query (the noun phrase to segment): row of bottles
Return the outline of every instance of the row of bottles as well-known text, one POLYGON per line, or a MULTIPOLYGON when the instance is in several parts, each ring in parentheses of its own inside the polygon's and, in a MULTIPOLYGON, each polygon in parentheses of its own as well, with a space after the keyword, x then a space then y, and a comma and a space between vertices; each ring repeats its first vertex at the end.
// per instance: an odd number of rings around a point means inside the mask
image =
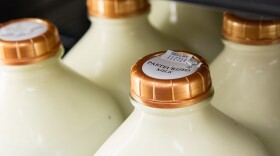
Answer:
POLYGON ((222 14, 214 11, 193 6, 178 2, 151 0, 153 10, 150 15, 150 3, 146 0, 87 0, 89 18, 92 24, 89 30, 62 60, 63 48, 60 41, 57 28, 48 20, 30 18, 14 20, 0 25, 0 134, 0 156, 102 156, 117 155, 121 156, 142 155, 160 155, 164 156, 177 155, 204 156, 280 156, 279 146, 280 140, 278 133, 280 129, 280 114, 278 105, 280 86, 277 82, 279 76, 280 20, 244 14, 224 13, 223 23, 219 22, 222 14), (224 38, 218 37, 221 30, 224 38), (221 40, 224 45, 223 51, 221 40))

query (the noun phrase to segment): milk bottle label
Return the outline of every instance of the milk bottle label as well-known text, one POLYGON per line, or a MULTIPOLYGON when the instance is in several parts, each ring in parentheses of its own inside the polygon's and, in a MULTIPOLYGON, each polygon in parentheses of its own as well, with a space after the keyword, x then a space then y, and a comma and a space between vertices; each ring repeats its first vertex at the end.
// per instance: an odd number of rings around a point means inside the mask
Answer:
POLYGON ((176 79, 188 76, 192 74, 197 71, 197 70, 201 65, 202 63, 197 60, 191 55, 179 53, 169 50, 166 53, 160 56, 157 56, 148 60, 144 63, 142 67, 142 71, 148 76, 152 77, 153 78, 166 80, 164 79, 176 79))

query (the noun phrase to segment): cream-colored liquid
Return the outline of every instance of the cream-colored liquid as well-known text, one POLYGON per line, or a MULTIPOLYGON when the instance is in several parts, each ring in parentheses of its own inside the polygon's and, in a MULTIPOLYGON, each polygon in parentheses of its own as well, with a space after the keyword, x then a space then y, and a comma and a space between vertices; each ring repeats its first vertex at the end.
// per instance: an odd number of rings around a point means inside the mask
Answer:
POLYGON ((280 45, 260 46, 251 46, 243 45, 227 41, 224 41, 225 45, 225 48, 219 56, 213 63, 211 66, 211 73, 216 95, 212 101, 215 106, 226 114, 238 121, 256 133, 259 138, 263 141, 273 156, 280 156, 280 134, 279 136, 280 128, 280 106, 279 104, 280 98, 279 94, 280 90, 280 82, 279 84, 280 76, 280 45))
POLYGON ((222 24, 222 12, 199 6, 197 6, 181 2, 168 1, 160 0, 150 0, 152 7, 152 11, 149 18, 151 23, 155 27, 161 32, 166 35, 173 37, 183 42, 190 49, 186 49, 199 54, 205 58, 210 62, 216 57, 221 50, 222 50, 223 46, 220 40, 221 28, 222 24))
POLYGON ((178 43, 174 40, 167 38, 155 30, 149 23, 147 18, 147 14, 120 19, 104 19, 91 17, 93 24, 86 34, 66 56, 64 61, 67 65, 105 89, 113 95, 120 105, 123 111, 125 116, 127 116, 132 112, 133 108, 128 98, 130 82, 130 67, 140 58, 153 52, 171 49, 184 49, 183 45, 178 43))
POLYGON ((97 149, 123 121, 122 115, 116 103, 103 91, 89 81, 80 76, 61 63, 59 55, 36 64, 19 66, 12 66, 0 65, 0 108, 0 156, 91 156, 97 149))
POLYGON ((120 127, 102 146, 94 156, 167 156, 268 156, 268 155, 264 147, 257 138, 246 129, 239 125, 210 105, 209 99, 195 105, 183 108, 173 109, 158 109, 145 106, 134 101, 135 109, 133 113, 129 117, 120 127))

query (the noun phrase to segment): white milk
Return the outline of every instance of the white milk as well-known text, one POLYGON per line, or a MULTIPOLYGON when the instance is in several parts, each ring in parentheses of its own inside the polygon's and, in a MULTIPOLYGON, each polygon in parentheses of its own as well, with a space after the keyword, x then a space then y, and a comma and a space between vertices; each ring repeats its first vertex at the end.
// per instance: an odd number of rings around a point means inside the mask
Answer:
MULTIPOLYGON (((280 90, 280 85, 279 81, 280 77, 280 65, 279 61, 280 57, 280 46, 279 42, 275 44, 265 44, 264 40, 263 45, 258 45, 241 43, 225 39, 224 41, 225 47, 224 49, 215 61, 211 64, 211 73, 216 95, 213 100, 213 104, 220 110, 226 114, 244 125, 257 134, 257 135, 265 144, 273 156, 280 156, 280 135, 278 134, 280 130, 280 106, 279 104, 280 98, 279 94, 280 90)), ((247 41, 251 38, 247 37, 247 41)), ((263 29, 265 33, 267 31, 263 29)))
MULTIPOLYGON (((108 91, 113 95, 120 105, 125 116, 127 116, 132 112, 133 108, 128 98, 129 92, 129 74, 130 68, 136 60, 143 56, 148 54, 152 51, 157 51, 171 49, 184 49, 184 46, 178 43, 174 40, 168 38, 162 35, 151 26, 148 20, 148 10, 135 14, 134 12, 125 16, 114 18, 104 16, 100 17, 94 16, 89 17, 92 22, 92 24, 85 36, 71 49, 64 59, 64 62, 70 67, 108 91)), ((117 5, 121 1, 114 1, 113 5, 117 5)), ((104 7, 105 11, 110 9, 104 7)))
POLYGON ((131 88, 131 92, 132 96, 131 101, 135 108, 133 112, 127 119, 107 141, 102 146, 97 152, 95 156, 155 156, 177 156, 181 155, 200 156, 268 156, 268 154, 263 146, 258 139, 245 128, 241 126, 209 104, 210 103, 213 93, 209 71, 207 63, 199 56, 188 53, 180 53, 180 55, 193 56, 197 62, 203 63, 198 66, 194 65, 188 65, 175 62, 164 59, 158 59, 154 56, 159 56, 164 53, 147 56, 143 59, 138 61, 132 69, 131 88), (169 71, 149 73, 149 70, 155 70, 155 65, 161 69, 166 69, 169 71), (187 71, 179 70, 171 70, 176 68, 185 69, 191 69, 187 71), (175 79, 165 79, 169 76, 175 79))
POLYGON ((219 54, 223 47, 222 43, 220 39, 221 31, 222 13, 213 9, 206 8, 201 6, 197 6, 187 3, 183 2, 179 2, 164 0, 150 0, 152 7, 152 11, 149 17, 149 19, 153 26, 157 28, 161 32, 166 35, 173 37, 183 42, 187 46, 190 51, 196 52, 205 58, 210 62, 219 54))
POLYGON ((5 26, 5 22, 0 28, 0 91, 0 152, 0 156, 88 156, 93 154, 97 149, 123 121, 123 117, 117 105, 104 91, 70 69, 63 64, 60 58, 63 52, 55 26, 45 21, 38 19, 24 19, 15 21, 5 26), (49 48, 52 51, 44 51, 49 48), (12 54, 17 53, 17 57, 12 54), (27 47, 34 47, 30 49, 27 47))

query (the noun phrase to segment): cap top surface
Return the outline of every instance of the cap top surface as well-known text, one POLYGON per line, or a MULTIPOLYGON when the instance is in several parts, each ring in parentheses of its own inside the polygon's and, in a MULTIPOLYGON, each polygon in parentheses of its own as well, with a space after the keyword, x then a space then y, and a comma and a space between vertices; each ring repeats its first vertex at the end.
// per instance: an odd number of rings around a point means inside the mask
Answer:
POLYGON ((17 41, 24 40, 36 37, 46 32, 47 30, 47 25, 46 25, 43 23, 36 22, 32 21, 21 21, 19 22, 8 24, 4 26, 0 29, 0 38, 1 40, 10 41, 17 41))
POLYGON ((156 56, 150 59, 143 63, 142 70, 147 76, 157 79, 169 80, 176 79, 188 76, 194 73, 199 67, 202 63, 197 60, 192 56, 194 55, 185 54, 181 54, 168 50, 167 52, 162 55, 156 56))

